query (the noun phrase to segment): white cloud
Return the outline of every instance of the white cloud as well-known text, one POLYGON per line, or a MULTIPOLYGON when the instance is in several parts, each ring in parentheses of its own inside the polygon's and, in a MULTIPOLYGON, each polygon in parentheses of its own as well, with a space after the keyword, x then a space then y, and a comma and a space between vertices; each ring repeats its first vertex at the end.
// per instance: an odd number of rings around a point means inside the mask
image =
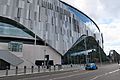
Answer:
POLYGON ((108 53, 111 49, 115 49, 119 54, 120 52, 120 35, 119 37, 120 31, 120 26, 119 28, 120 22, 120 1, 118 0, 61 0, 65 2, 66 2, 71 5, 75 7, 83 12, 89 16, 97 23, 100 28, 102 33, 103 33, 104 37, 104 49, 106 53, 107 55, 108 53))
POLYGON ((108 52, 112 49, 114 49, 118 52, 120 52, 120 35, 119 37, 120 31, 120 26, 119 28, 120 22, 119 24, 120 21, 115 21, 115 19, 112 23, 108 24, 99 24, 101 31, 103 32, 104 38, 105 43, 104 44, 105 49, 104 49, 107 54, 108 54, 108 52))
POLYGON ((119 13, 120 15, 120 0, 101 0, 99 1, 103 4, 102 5, 107 12, 110 16, 115 18, 118 17, 116 18, 120 17, 119 13))

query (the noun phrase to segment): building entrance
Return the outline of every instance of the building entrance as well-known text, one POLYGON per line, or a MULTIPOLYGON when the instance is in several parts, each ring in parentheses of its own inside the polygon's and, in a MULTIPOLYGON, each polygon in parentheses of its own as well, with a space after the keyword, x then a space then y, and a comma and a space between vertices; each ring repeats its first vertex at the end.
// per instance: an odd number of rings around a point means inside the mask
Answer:
POLYGON ((0 70, 4 70, 7 69, 7 65, 9 70, 10 68, 10 64, 7 62, 1 59, 0 60, 0 70))

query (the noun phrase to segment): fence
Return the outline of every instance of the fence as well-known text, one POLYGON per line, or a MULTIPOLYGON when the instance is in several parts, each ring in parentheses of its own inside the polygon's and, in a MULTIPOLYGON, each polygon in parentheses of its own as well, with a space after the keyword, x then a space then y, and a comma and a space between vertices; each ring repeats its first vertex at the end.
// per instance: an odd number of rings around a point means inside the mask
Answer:
POLYGON ((8 70, 10 69, 3 70, 0 70, 0 77, 5 76, 9 76, 18 75, 31 74, 37 73, 48 72, 60 71, 64 70, 65 71, 69 70, 82 69, 82 66, 84 65, 53 65, 55 66, 50 66, 46 67, 42 66, 30 66, 32 67, 24 66, 23 68, 19 68, 19 66, 17 66, 13 69, 8 70))

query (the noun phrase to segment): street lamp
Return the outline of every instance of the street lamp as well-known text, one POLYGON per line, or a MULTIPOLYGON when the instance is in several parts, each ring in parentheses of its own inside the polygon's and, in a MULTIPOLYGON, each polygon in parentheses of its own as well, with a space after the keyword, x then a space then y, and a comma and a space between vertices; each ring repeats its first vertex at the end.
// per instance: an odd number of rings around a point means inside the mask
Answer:
POLYGON ((87 56, 87 51, 86 53, 87 48, 86 41, 86 37, 84 40, 85 50, 85 52, 86 56, 85 54, 86 64, 88 63, 87 56))
POLYGON ((44 50, 44 62, 43 67, 44 65, 44 70, 45 72, 46 62, 46 31, 43 32, 45 32, 44 35, 44 47, 45 45, 44 50))
POLYGON ((35 32, 34 44, 35 46, 36 44, 36 34, 35 32))
POLYGON ((99 44, 99 40, 98 39, 98 43, 99 53, 100 63, 102 67, 102 61, 100 48, 99 44))

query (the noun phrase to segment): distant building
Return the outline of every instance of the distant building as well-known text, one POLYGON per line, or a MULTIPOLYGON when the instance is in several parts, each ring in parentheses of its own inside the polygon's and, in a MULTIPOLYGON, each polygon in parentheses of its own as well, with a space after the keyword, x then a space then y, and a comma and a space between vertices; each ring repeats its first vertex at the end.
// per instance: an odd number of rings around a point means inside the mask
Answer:
POLYGON ((49 61, 49 64, 53 65, 54 64, 60 64, 64 63, 64 59, 63 56, 74 46, 72 45, 76 46, 79 42, 79 38, 84 35, 91 38, 91 40, 98 42, 99 46, 103 49, 103 38, 102 33, 101 33, 99 28, 94 21, 82 12, 67 4, 58 0, 0 0, 0 69, 3 69, 7 67, 5 66, 9 66, 9 68, 13 66, 20 66, 22 67, 26 65, 28 66, 35 65, 41 65, 45 62, 49 61), (75 42, 78 41, 78 43, 75 42))
POLYGON ((110 50, 109 54, 110 62, 115 62, 119 63, 120 59, 120 54, 118 53, 114 50, 110 50))

